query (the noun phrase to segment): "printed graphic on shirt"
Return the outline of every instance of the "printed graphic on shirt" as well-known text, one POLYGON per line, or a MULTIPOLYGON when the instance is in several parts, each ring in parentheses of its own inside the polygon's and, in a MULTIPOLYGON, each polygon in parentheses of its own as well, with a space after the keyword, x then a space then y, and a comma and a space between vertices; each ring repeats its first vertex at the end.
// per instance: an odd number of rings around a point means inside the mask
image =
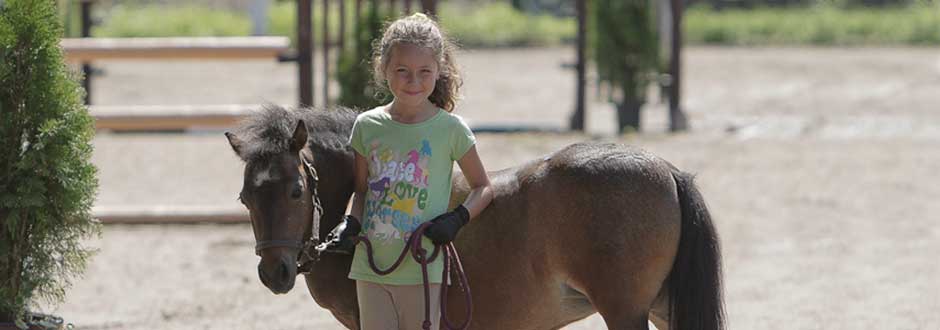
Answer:
POLYGON ((363 230, 372 241, 388 243, 392 240, 400 240, 407 241, 413 231, 423 222, 422 214, 428 206, 428 192, 429 162, 432 152, 429 141, 424 138, 420 148, 412 149, 400 155, 375 139, 370 148, 370 173, 368 181, 369 192, 365 207, 366 219, 363 224, 363 230))

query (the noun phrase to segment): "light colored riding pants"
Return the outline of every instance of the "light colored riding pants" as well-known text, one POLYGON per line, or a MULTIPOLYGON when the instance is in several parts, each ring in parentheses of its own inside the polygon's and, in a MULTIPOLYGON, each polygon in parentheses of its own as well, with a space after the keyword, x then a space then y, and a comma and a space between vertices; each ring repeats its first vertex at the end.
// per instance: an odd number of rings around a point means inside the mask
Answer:
MULTIPOLYGON (((423 285, 389 285, 364 281, 356 281, 358 302, 360 311, 360 324, 361 330, 420 330, 425 317, 425 302, 423 285)), ((431 330, 438 330, 440 319, 440 284, 430 284, 430 312, 431 330)))

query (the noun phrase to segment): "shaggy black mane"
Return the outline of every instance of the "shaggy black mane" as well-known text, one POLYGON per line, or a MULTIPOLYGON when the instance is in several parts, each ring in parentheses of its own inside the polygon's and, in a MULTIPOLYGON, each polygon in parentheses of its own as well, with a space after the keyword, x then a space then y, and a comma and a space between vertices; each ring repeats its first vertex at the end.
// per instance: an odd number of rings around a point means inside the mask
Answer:
POLYGON ((343 151, 347 149, 349 135, 358 112, 344 107, 334 107, 326 109, 304 108, 287 109, 280 106, 268 104, 248 116, 239 124, 234 133, 244 143, 240 156, 246 163, 266 159, 273 155, 288 151, 294 129, 300 119, 304 121, 308 131, 308 143, 311 148, 318 150, 343 151))

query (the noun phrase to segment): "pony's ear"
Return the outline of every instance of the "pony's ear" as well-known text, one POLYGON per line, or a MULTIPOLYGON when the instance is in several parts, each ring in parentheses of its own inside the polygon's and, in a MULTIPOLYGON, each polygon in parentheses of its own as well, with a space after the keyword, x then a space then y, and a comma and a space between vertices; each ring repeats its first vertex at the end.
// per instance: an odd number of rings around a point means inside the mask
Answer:
POLYGON ((290 148, 292 153, 296 153, 303 149, 306 146, 308 134, 306 126, 303 120, 299 120, 295 129, 293 135, 290 148))
POLYGON ((229 132, 224 133, 234 152, 241 158, 243 158, 242 155, 244 144, 244 142, 240 139, 233 133, 229 132))

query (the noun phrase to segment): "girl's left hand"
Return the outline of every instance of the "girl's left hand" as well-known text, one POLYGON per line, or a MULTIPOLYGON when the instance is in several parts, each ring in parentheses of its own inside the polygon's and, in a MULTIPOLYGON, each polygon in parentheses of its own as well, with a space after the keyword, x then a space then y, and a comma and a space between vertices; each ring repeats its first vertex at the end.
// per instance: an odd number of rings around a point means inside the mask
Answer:
POLYGON ((430 239, 437 245, 443 245, 452 242, 456 237, 458 231, 469 221, 470 215, 466 207, 459 205, 452 211, 440 215, 431 220, 432 224, 425 230, 424 235, 430 239))

